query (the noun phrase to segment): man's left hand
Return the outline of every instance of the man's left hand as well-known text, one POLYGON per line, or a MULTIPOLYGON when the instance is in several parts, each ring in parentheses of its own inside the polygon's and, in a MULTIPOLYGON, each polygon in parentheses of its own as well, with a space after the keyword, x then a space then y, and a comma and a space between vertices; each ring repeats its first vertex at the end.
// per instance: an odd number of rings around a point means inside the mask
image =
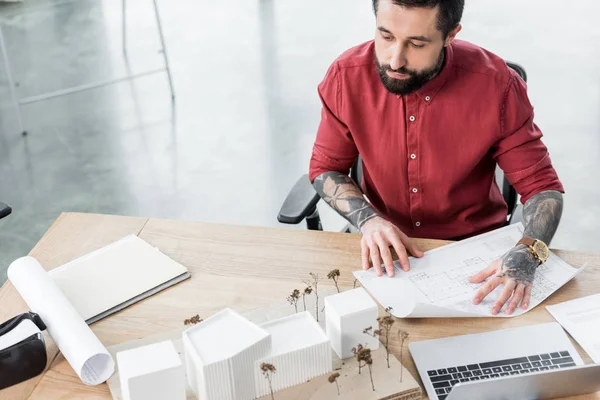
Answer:
POLYGON ((539 261, 534 257, 527 245, 519 245, 506 253, 502 258, 495 261, 486 268, 473 276, 469 277, 469 281, 473 283, 480 283, 493 275, 476 293, 473 299, 473 304, 479 304, 484 298, 501 284, 505 286, 501 294, 492 307, 491 313, 494 315, 498 314, 504 305, 510 299, 507 307, 505 313, 511 315, 520 304, 523 309, 527 309, 529 305, 533 281, 536 269, 539 265, 539 261))

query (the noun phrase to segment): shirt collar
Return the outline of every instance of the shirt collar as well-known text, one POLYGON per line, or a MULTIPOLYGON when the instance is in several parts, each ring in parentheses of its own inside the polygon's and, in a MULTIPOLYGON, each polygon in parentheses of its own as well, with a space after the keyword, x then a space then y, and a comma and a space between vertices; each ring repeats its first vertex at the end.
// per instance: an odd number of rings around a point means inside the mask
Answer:
POLYGON ((415 92, 425 103, 430 104, 433 100, 438 92, 448 79, 452 72, 453 54, 452 44, 444 48, 445 54, 445 58, 444 65, 442 69, 438 75, 428 82, 421 88, 415 92))

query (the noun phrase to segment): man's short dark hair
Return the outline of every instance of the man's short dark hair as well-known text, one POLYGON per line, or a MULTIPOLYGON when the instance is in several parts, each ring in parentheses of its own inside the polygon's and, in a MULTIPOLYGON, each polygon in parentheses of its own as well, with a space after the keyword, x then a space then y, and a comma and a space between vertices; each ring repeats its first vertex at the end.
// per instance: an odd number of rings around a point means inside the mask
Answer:
MULTIPOLYGON (((394 5, 409 8, 428 8, 432 9, 439 5, 439 10, 438 14, 437 27, 442 33, 444 38, 446 38, 450 31, 459 25, 462 17, 464 6, 464 0, 391 0, 394 5)), ((372 0, 375 14, 377 14, 378 0, 372 0)))

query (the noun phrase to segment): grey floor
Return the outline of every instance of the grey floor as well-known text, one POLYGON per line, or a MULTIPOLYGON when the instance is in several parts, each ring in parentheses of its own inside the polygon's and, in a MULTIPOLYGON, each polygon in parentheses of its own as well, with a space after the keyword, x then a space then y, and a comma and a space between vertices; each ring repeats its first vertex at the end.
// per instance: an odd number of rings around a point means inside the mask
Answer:
MULTIPOLYGON (((321 108, 315 90, 332 60, 347 48, 371 38, 375 28, 369 0, 293 0, 159 1, 160 5, 177 98, 172 106, 166 76, 161 74, 24 106, 23 111, 29 137, 20 137, 11 103, 4 68, 0 69, 0 199, 13 205, 14 214, 0 222, 0 283, 5 280, 5 270, 12 260, 28 253, 61 211, 79 211, 278 227, 275 214, 295 179, 306 172, 321 108)), ((544 0, 472 1, 467 1, 461 36, 525 66, 529 74, 529 92, 556 168, 567 189, 565 213, 553 247, 599 252, 600 194, 600 27, 597 23, 600 6, 598 0, 580 0, 568 3, 544 0)), ((121 4, 119 0, 90 0, 68 1, 26 0, 21 4, 0 5, 0 18, 20 98, 82 84, 151 70, 163 65, 151 0, 128 0, 128 64, 123 57, 121 42, 121 4)), ((321 210, 326 230, 340 230, 344 221, 322 205, 321 210)))

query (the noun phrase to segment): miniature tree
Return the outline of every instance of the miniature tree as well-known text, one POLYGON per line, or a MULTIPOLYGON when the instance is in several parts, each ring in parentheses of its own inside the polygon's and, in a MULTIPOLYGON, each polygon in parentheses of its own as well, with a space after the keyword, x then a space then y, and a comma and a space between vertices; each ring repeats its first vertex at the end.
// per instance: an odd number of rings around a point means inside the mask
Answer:
POLYGON ((336 288, 338 294, 340 292, 338 284, 339 276, 340 278, 340 273, 339 269, 334 269, 329 272, 327 276, 328 278, 333 280, 336 288))
POLYGON ((371 336, 376 337, 381 335, 381 330, 377 329, 378 330, 372 330, 372 328, 370 325, 369 327, 364 329, 363 332, 363 333, 371 336))
POLYGON ((300 297, 300 292, 298 289, 294 289, 290 296, 287 297, 287 301, 292 305, 295 307, 295 311, 297 314, 297 303, 300 297))
POLYGON ((403 363, 403 349, 405 340, 407 340, 409 336, 408 332, 399 329, 398 333, 400 344, 400 355, 401 371, 400 382, 402 382, 403 378, 403 368, 404 370, 403 363))
POLYGON ((335 381, 336 385, 338 394, 339 397, 340 393, 339 384, 337 380, 338 377, 339 379, 340 374, 337 372, 334 373, 328 377, 329 384, 330 383, 334 383, 335 381))
POLYGON ((260 365, 260 369, 265 377, 268 381, 270 393, 271 395, 271 399, 274 400, 274 395, 272 387, 272 376, 276 371, 276 367, 272 364, 267 363, 263 363, 260 365))
POLYGON ((203 321, 203 319, 201 319, 199 315, 196 315, 192 317, 184 320, 184 325, 186 326, 191 325, 195 325, 203 321))
POLYGON ((367 348, 368 349, 364 349, 364 355, 362 356, 365 362, 369 369, 370 378, 372 385, 372 390, 375 391, 375 389, 372 374, 372 367, 373 361, 371 355, 371 350, 367 348))
POLYGON ((354 354, 358 362, 358 370, 359 375, 361 374, 361 370, 363 366, 361 363, 361 360, 359 360, 358 355, 363 349, 362 343, 361 345, 360 343, 357 347, 353 347, 351 350, 353 354, 354 354))
POLYGON ((312 292, 312 288, 311 286, 307 286, 302 294, 303 305, 304 307, 304 311, 306 311, 306 309, 305 296, 310 295, 312 292))
POLYGON ((386 357, 388 368, 390 368, 389 359, 389 353, 390 355, 389 346, 389 336, 392 326, 395 322, 393 317, 391 314, 392 309, 393 308, 389 307, 384 310, 389 314, 382 317, 376 318, 380 326, 380 330, 373 332, 381 337, 382 331, 385 338, 385 342, 384 346, 386 350, 386 357))
POLYGON ((317 323, 319 320, 319 310, 318 303, 319 299, 318 294, 318 284, 320 280, 319 275, 311 272, 309 274, 312 279, 312 281, 304 282, 305 283, 313 288, 314 288, 313 291, 315 295, 316 300, 315 309, 315 316, 317 323))
POLYGON ((357 360, 359 368, 359 374, 361 373, 361 369, 366 365, 369 369, 370 378, 372 385, 373 391, 375 391, 372 375, 372 371, 371 367, 373 362, 371 355, 371 350, 366 347, 363 347, 360 343, 356 348, 352 348, 352 352, 357 360))

